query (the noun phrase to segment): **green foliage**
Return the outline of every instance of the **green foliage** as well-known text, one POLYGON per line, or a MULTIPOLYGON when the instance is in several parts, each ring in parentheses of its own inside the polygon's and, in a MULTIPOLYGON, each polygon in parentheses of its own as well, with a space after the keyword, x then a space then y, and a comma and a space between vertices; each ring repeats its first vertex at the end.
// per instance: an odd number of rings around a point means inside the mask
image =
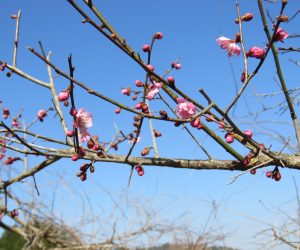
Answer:
POLYGON ((4 231, 0 239, 0 250, 18 250, 22 249, 22 248, 26 242, 23 238, 23 237, 15 233, 8 231, 4 231))

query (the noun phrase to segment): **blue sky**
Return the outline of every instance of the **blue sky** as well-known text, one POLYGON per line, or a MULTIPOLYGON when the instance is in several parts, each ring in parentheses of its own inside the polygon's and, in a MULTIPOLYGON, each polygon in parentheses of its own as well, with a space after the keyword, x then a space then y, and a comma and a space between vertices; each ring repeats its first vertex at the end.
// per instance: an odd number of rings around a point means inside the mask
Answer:
MULTIPOLYGON (((205 102, 197 91, 202 87, 220 107, 226 107, 235 95, 235 83, 241 87, 239 79, 243 68, 243 62, 241 57, 228 58, 225 52, 218 47, 215 40, 220 34, 232 38, 239 28, 233 22, 236 16, 235 1, 218 0, 208 1, 147 1, 94 1, 94 3, 131 46, 146 59, 141 49, 142 45, 150 42, 152 35, 158 31, 163 32, 165 38, 155 43, 152 61, 158 74, 163 74, 169 67, 171 62, 179 58, 183 69, 170 73, 175 77, 177 86, 205 105, 205 102)), ((129 197, 141 200, 153 200, 153 207, 168 209, 168 204, 172 204, 168 216, 175 216, 183 211, 188 211, 199 228, 209 213, 209 207, 199 200, 215 200, 226 206, 272 223, 275 219, 260 205, 260 200, 269 205, 275 207, 295 197, 293 178, 299 183, 299 172, 282 169, 283 179, 277 183, 265 178, 266 169, 259 170, 255 176, 245 175, 231 185, 227 185, 234 172, 181 170, 169 168, 146 167, 144 177, 134 176, 130 188, 127 188, 129 166, 110 164, 96 164, 96 173, 88 176, 88 182, 82 183, 74 176, 80 164, 67 160, 56 164, 49 170, 36 176, 44 195, 35 198, 48 201, 55 188, 51 186, 47 188, 48 182, 55 182, 55 175, 64 177, 72 188, 80 193, 87 189, 92 208, 97 211, 97 205, 101 204, 105 215, 113 205, 107 199, 107 195, 98 189, 100 185, 115 194, 124 193, 129 197)), ((134 87, 135 79, 144 79, 144 72, 125 55, 87 24, 82 24, 80 15, 65 1, 15 0, 17 1, 0 1, 0 19, 2 35, 0 49, 1 60, 11 63, 15 22, 8 17, 22 8, 22 14, 18 61, 18 66, 23 70, 48 82, 46 66, 26 50, 27 45, 38 49, 38 41, 42 41, 45 49, 52 52, 52 61, 67 72, 67 56, 72 52, 75 68, 75 77, 104 94, 128 105, 133 105, 129 98, 120 94, 120 88, 129 86, 134 87)), ((51 106, 50 95, 46 90, 16 76, 8 79, 1 73, 0 78, 1 89, 0 98, 15 114, 24 106, 24 117, 29 121, 35 117, 38 110, 51 106)), ((131 128, 132 115, 123 112, 119 115, 114 114, 115 107, 91 96, 76 87, 77 107, 83 107, 94 114, 94 125, 90 132, 97 134, 105 141, 111 140, 114 134, 114 124, 128 133, 131 128)), ((163 136, 157 140, 160 155, 166 157, 205 159, 205 156, 180 128, 175 129, 172 124, 163 124, 154 120, 154 126, 162 132, 163 136)), ((254 127, 253 131, 256 139, 260 140, 275 150, 280 150, 283 145, 273 138, 267 137, 263 133, 276 131, 290 137, 294 144, 294 135, 287 112, 279 116, 278 109, 260 114, 258 121, 263 123, 264 129, 254 127)), ((222 210, 221 223, 225 224, 229 230, 236 230, 227 241, 229 245, 246 249, 252 247, 252 235, 258 230, 247 219, 222 210)), ((254 45, 263 47, 266 40, 259 15, 257 1, 240 1, 241 13, 254 12, 254 21, 244 24, 244 34, 247 48, 254 45)), ((257 93, 268 93, 280 91, 274 80, 276 72, 270 56, 252 83, 257 93)), ((236 117, 243 117, 244 124, 237 118, 242 130, 252 127, 249 109, 253 112, 261 112, 261 107, 251 86, 245 93, 235 113, 236 117)), ((299 68, 287 60, 291 58, 297 60, 297 55, 287 54, 282 56, 282 65, 289 88, 299 86, 299 68)), ((36 124, 33 129, 61 139, 64 139, 63 131, 50 115, 43 124, 36 124)), ((223 149, 213 143, 202 131, 196 133, 198 139, 204 144, 214 157, 221 159, 231 158, 223 149)), ((63 191, 58 192, 56 203, 58 213, 63 206, 68 208, 68 219, 82 213, 74 206, 68 207, 69 202, 68 197, 63 191)), ((149 131, 147 123, 142 135, 141 144, 133 153, 138 155, 140 150, 149 143, 149 131)), ((300 17, 296 17, 295 21, 283 26, 290 34, 297 34, 296 23, 300 17)), ((273 17, 277 15, 281 5, 264 3, 273 17)), ((59 76, 55 81, 58 90, 66 89, 68 82, 59 76)), ((290 1, 286 13, 291 16, 299 7, 295 1, 290 1)), ((282 100, 282 95, 272 99, 263 100, 270 105, 282 100)), ((296 46, 297 39, 288 39, 282 46, 296 46)), ((251 71, 259 61, 252 59, 249 63, 251 71)), ((125 152, 128 147, 124 146, 119 152, 125 152)), ((241 154, 248 152, 241 148, 241 154)), ((132 212, 129 205, 128 212, 132 212)))

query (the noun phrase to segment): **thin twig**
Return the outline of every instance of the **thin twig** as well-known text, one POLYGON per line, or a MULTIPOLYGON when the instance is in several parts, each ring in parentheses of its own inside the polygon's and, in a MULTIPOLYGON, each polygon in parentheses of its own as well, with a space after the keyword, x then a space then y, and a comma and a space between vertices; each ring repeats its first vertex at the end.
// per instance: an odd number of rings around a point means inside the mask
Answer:
POLYGON ((40 151, 36 149, 30 145, 26 142, 20 137, 4 123, 2 122, 4 121, 0 121, 0 126, 2 126, 10 133, 15 137, 24 145, 31 150, 35 152, 39 155, 43 155, 43 152, 40 151))
MULTIPOLYGON (((263 5, 262 4, 262 0, 258 0, 258 1, 261 17, 264 27, 265 32, 269 42, 269 46, 267 47, 271 47, 274 60, 276 67, 278 77, 280 81, 281 87, 284 93, 286 101, 287 102, 291 117, 294 127, 298 144, 298 151, 300 151, 300 129, 298 120, 294 107, 293 103, 289 95, 289 93, 283 74, 279 60, 277 50, 273 43, 274 39, 274 35, 278 28, 280 23, 279 19, 278 21, 274 31, 273 36, 271 36, 265 16, 264 11, 263 5)), ((287 4, 283 2, 281 8, 280 15, 282 15, 284 9, 286 5, 287 4)))
POLYGON ((19 10, 16 18, 16 24, 15 37, 14 44, 13 61, 13 66, 16 67, 17 63, 17 54, 19 39, 19 29, 21 13, 21 10, 19 10))

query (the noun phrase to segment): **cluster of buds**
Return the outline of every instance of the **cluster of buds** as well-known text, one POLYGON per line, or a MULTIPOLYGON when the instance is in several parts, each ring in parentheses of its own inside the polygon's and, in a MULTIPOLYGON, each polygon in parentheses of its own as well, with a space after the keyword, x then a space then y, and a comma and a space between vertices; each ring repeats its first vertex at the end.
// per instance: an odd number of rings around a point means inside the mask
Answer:
MULTIPOLYGON (((236 55, 239 56, 241 51, 240 47, 236 44, 240 42, 241 38, 241 34, 238 33, 235 38, 236 39, 231 39, 224 36, 220 36, 220 37, 216 39, 216 41, 223 50, 224 48, 227 52, 228 56, 236 55)), ((254 46, 252 47, 251 47, 247 53, 247 57, 251 57, 259 59, 264 59, 266 55, 266 52, 264 48, 254 46)), ((288 33, 284 30, 282 28, 278 28, 274 36, 274 42, 278 41, 282 42, 288 37, 288 33)), ((247 13, 240 17, 240 21, 237 17, 235 20, 235 23, 239 24, 239 21, 243 22, 247 22, 252 20, 253 18, 253 14, 251 13, 247 13)), ((288 20, 288 16, 277 16, 276 19, 280 22, 285 22, 288 20)), ((242 75, 241 80, 243 83, 245 80, 245 75, 242 75)))
MULTIPOLYGON (((251 21, 253 18, 253 14, 251 13, 247 13, 242 16, 241 17, 241 21, 244 22, 242 21, 246 22, 251 21)), ((238 18, 236 18, 235 21, 236 24, 240 23, 239 22, 238 18)))
POLYGON ((116 152, 118 149, 118 143, 115 142, 111 144, 110 147, 114 149, 116 152))
POLYGON ((281 174, 277 166, 276 166, 273 171, 270 171, 266 172, 266 177, 269 178, 274 179, 276 181, 280 181, 281 179, 281 174))
POLYGON ((80 147, 79 146, 77 154, 72 155, 71 158, 72 161, 76 161, 80 159, 81 158, 83 158, 86 154, 86 150, 85 152, 84 148, 80 147))
POLYGON ((224 120, 224 118, 223 118, 218 122, 218 127, 221 129, 225 129, 223 128, 227 125, 226 124, 224 120))
POLYGON ((149 114, 149 109, 148 105, 142 102, 140 102, 136 104, 135 107, 137 109, 141 109, 143 113, 149 114))
MULTIPOLYGON (((242 161, 242 165, 244 166, 248 165, 250 161, 254 156, 253 152, 250 152, 250 153, 246 155, 242 161)), ((254 174, 256 173, 254 173, 250 171, 250 173, 254 174)))
POLYGON ((202 129, 203 125, 199 117, 196 117, 195 119, 190 122, 190 125, 193 127, 198 129, 198 130, 202 129))
POLYGON ((98 140, 99 140, 98 136, 93 136, 87 143, 87 147, 90 149, 97 151, 100 150, 100 146, 98 140))
MULTIPOLYGON (((6 149, 5 144, 6 146, 6 141, 7 140, 3 139, 0 141, 2 146, 1 147, 1 153, 4 153, 2 154, 6 153, 6 149)), ((4 156, 4 154, 2 158, 1 159, 1 155, 0 158, 1 160, 4 156)))
POLYGON ((16 161, 21 160, 21 158, 19 157, 14 157, 8 156, 6 160, 3 162, 7 165, 11 165, 16 161))
POLYGON ((177 70, 181 69, 182 65, 180 63, 176 62, 172 62, 171 64, 171 68, 175 68, 177 70))
POLYGON ((144 174, 144 170, 141 164, 139 164, 135 166, 135 170, 136 170, 139 176, 143 176, 144 174))
POLYGON ((82 165, 81 165, 79 170, 81 171, 76 174, 78 178, 79 177, 82 180, 80 181, 85 181, 87 178, 87 174, 88 168, 92 174, 93 172, 94 174, 95 169, 94 165, 90 163, 86 163, 82 165))

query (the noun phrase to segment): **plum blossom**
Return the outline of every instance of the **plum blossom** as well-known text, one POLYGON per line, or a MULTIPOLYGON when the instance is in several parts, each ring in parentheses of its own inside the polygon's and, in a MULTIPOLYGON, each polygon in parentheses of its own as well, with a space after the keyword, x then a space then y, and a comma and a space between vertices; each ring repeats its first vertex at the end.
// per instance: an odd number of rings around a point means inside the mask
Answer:
POLYGON ((221 36, 215 40, 222 49, 226 49, 228 56, 233 56, 234 54, 239 55, 240 55, 241 50, 239 46, 236 44, 235 40, 233 40, 223 36, 221 36))
POLYGON ((265 57, 265 52, 263 48, 257 47, 251 47, 248 52, 247 55, 249 57, 254 57, 258 59, 261 59, 265 57))
POLYGON ((154 97, 156 93, 158 93, 162 86, 162 83, 158 82, 154 82, 151 86, 151 87, 148 93, 147 94, 147 98, 150 100, 152 100, 154 97))
POLYGON ((288 37, 288 33, 283 29, 282 28, 278 28, 276 33, 275 36, 274 41, 278 41, 282 42, 288 37))
POLYGON ((79 130, 79 136, 80 142, 84 142, 89 140, 90 139, 90 135, 88 131, 86 130, 90 127, 94 125, 93 124, 92 114, 86 111, 85 109, 81 108, 80 108, 77 113, 75 119, 74 123, 73 121, 73 126, 79 130))
POLYGON ((176 108, 176 113, 180 118, 184 119, 188 119, 195 114, 196 108, 194 104, 190 102, 189 102, 182 98, 178 98, 177 101, 178 104, 176 108))

